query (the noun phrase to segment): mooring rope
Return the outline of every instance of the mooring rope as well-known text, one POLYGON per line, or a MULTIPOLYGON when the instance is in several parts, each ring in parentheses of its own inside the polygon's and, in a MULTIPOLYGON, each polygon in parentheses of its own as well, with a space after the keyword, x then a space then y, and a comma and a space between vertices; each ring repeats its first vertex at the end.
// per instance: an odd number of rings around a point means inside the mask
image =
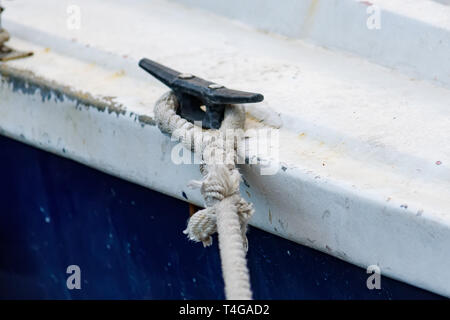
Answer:
POLYGON ((253 212, 252 204, 245 201, 241 196, 239 190, 241 176, 236 166, 237 154, 236 149, 241 137, 245 121, 245 113, 243 107, 237 105, 229 106, 225 109, 225 117, 219 130, 205 130, 180 117, 175 113, 179 105, 175 96, 171 90, 162 96, 157 102, 154 109, 155 118, 159 128, 162 132, 170 135, 190 150, 200 155, 202 160, 200 170, 203 177, 202 181, 191 181, 189 185, 200 189, 205 202, 206 208, 195 213, 189 220, 187 228, 184 232, 190 240, 203 243, 205 247, 212 244, 212 234, 218 231, 219 245, 226 298, 230 300, 252 300, 252 295, 246 258, 247 246, 247 239, 246 234, 248 222, 253 212))

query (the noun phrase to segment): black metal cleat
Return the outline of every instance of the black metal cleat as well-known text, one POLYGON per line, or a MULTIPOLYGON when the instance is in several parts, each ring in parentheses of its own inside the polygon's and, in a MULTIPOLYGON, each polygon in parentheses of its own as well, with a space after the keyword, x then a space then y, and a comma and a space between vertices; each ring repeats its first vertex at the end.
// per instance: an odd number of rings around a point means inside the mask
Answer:
POLYGON ((139 62, 139 66, 172 89, 176 96, 179 104, 177 112, 180 116, 193 123, 198 121, 202 121, 202 127, 209 129, 219 129, 224 116, 225 106, 230 104, 251 103, 261 102, 264 98, 262 94, 232 90, 225 87, 189 74, 181 73, 148 59, 144 58, 139 62), (205 106, 206 110, 202 110, 201 106, 205 106))

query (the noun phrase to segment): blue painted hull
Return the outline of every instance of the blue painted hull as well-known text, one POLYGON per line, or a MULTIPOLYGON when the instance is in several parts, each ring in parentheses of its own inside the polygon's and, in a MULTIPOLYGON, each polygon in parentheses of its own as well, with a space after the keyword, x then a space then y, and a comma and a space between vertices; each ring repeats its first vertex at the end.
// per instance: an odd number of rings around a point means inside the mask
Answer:
MULTIPOLYGON (((213 246, 205 249, 201 244, 189 242, 183 233, 189 211, 186 203, 108 175, 71 161, 0 136, 0 299, 224 299, 223 284, 216 237, 213 246), (81 289, 68 290, 66 268, 70 265, 78 265, 81 269, 81 289)), ((367 274, 364 270, 317 251, 280 238, 250 227, 248 259, 255 299, 438 299, 442 297, 382 276, 381 290, 368 290, 366 286, 367 274)))

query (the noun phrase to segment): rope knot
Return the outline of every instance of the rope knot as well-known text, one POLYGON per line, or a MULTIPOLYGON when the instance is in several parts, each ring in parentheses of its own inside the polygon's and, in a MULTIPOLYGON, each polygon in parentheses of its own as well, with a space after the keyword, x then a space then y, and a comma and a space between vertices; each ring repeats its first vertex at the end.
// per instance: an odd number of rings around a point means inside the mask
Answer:
POLYGON ((241 178, 240 174, 236 168, 230 169, 224 166, 211 166, 202 181, 191 181, 189 186, 195 188, 200 188, 202 194, 205 200, 207 208, 197 212, 189 219, 187 228, 183 232, 187 235, 189 239, 198 242, 202 242, 205 247, 212 244, 212 235, 217 231, 216 224, 216 217, 217 205, 226 199, 229 199, 229 206, 235 207, 238 213, 244 247, 247 249, 247 241, 246 234, 248 222, 254 211, 251 203, 246 202, 239 194, 239 185, 241 178))
POLYGON ((236 138, 240 140, 240 133, 233 135, 232 139, 226 139, 228 129, 243 130, 245 121, 245 113, 242 107, 233 105, 225 108, 225 117, 219 130, 202 130, 176 114, 178 103, 174 94, 170 92, 162 96, 155 105, 154 111, 157 124, 162 132, 170 134, 187 148, 201 155, 203 162, 200 166, 200 170, 203 177, 202 181, 190 181, 189 186, 193 188, 199 188, 206 204, 206 208, 197 212, 189 219, 187 227, 183 232, 191 241, 202 242, 205 247, 212 244, 212 236, 215 232, 219 232, 219 244, 222 261, 222 268, 224 276, 226 294, 228 299, 251 299, 251 294, 248 271, 246 264, 245 256, 248 246, 246 234, 248 222, 254 211, 252 205, 242 198, 239 191, 241 176, 235 164, 236 158, 236 138))

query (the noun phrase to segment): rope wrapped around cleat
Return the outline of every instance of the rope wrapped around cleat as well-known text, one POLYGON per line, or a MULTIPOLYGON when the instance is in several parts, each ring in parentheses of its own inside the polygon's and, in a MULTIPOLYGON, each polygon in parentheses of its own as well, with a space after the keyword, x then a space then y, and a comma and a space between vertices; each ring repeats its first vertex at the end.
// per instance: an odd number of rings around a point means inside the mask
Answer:
POLYGON ((212 244, 212 236, 217 230, 226 297, 231 300, 252 300, 252 295, 246 258, 246 254, 248 246, 246 234, 248 222, 253 213, 252 204, 247 202, 241 197, 239 189, 241 175, 236 167, 237 157, 236 147, 242 138, 245 120, 245 112, 242 106, 236 105, 228 105, 225 110, 225 117, 220 128, 216 130, 211 129, 205 130, 199 126, 195 125, 176 114, 178 103, 174 93, 170 91, 162 96, 157 102, 154 109, 156 122, 160 130, 180 142, 188 149, 201 156, 202 162, 200 169, 203 179, 199 181, 190 181, 189 186, 195 188, 199 188, 204 199, 206 208, 197 212, 189 219, 187 228, 184 232, 190 240, 203 243, 205 247, 212 244))

